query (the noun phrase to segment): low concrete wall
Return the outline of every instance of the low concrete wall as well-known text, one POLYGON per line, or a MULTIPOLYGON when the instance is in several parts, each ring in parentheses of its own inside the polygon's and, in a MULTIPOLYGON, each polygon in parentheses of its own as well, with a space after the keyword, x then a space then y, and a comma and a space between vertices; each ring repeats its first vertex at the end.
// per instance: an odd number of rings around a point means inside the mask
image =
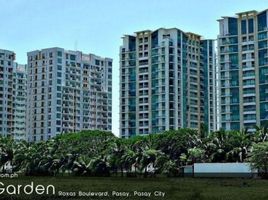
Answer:
POLYGON ((257 170, 252 170, 249 163, 195 163, 194 166, 194 177, 252 177, 257 174, 257 170))

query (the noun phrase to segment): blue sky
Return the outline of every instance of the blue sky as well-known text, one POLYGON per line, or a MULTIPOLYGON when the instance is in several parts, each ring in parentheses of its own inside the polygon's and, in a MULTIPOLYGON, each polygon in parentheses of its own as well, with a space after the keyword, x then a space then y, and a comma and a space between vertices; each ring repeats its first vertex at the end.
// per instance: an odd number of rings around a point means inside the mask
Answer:
POLYGON ((26 52, 37 49, 52 47, 60 47, 72 50, 76 49, 88 53, 92 53, 114 59, 113 66, 114 71, 113 76, 113 133, 119 136, 119 47, 122 43, 121 38, 124 34, 131 34, 137 31, 145 29, 156 29, 160 27, 170 28, 175 27, 185 31, 195 32, 207 38, 216 39, 218 31, 218 24, 216 20, 223 16, 232 16, 236 13, 251 10, 255 10, 260 11, 268 8, 268 0, 170 0, 84 0, 0 0, 0 48, 12 50, 16 52, 17 61, 22 64, 25 64, 27 59, 26 52))

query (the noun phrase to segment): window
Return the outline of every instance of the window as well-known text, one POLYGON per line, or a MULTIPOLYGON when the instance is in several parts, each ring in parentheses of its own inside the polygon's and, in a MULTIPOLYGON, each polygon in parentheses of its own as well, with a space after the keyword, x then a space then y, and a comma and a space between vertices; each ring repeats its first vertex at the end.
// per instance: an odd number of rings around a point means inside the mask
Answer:
MULTIPOLYGON (((268 67, 263 67, 259 69, 259 82, 262 83, 268 83, 268 67)), ((265 91, 264 92, 265 94, 265 91)))
POLYGON ((261 49, 263 50, 259 50, 258 54, 259 60, 259 64, 260 66, 265 65, 268 63, 268 61, 267 54, 268 54, 266 49, 261 49))
POLYGON ((228 26, 229 34, 232 35, 237 35, 237 19, 235 18, 229 18, 228 21, 228 26))
POLYGON ((253 33, 254 32, 254 28, 253 19, 249 19, 248 22, 248 31, 249 33, 253 33))
POLYGON ((62 52, 60 51, 58 51, 57 54, 59 57, 62 57, 62 52))
POLYGON ((242 20, 241 23, 241 32, 242 34, 246 34, 247 33, 246 28, 246 20, 242 20))
POLYGON ((154 48, 158 46, 158 31, 156 31, 152 33, 152 48, 154 48))
POLYGON ((76 56, 74 55, 70 55, 70 60, 73 60, 73 62, 76 58, 76 56))
POLYGON ((266 26, 267 28, 267 12, 266 11, 258 15, 258 31, 262 31, 265 30, 266 26))
POLYGON ((129 51, 135 51, 136 49, 136 38, 132 36, 129 36, 129 51))
POLYGON ((148 65, 148 60, 140 60, 139 63, 139 65, 148 65))
POLYGON ((268 38, 267 37, 267 32, 262 32, 264 33, 259 33, 258 36, 259 41, 260 40, 268 38))
POLYGON ((266 40, 258 42, 258 45, 260 49, 262 48, 266 48, 267 46, 267 41, 266 40))

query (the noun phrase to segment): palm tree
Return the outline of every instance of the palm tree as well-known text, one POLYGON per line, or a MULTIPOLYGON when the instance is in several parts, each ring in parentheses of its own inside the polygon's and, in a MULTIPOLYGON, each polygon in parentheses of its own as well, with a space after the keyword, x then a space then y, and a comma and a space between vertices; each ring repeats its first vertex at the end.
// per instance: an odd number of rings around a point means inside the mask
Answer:
POLYGON ((100 156, 92 158, 91 159, 89 165, 89 169, 91 170, 93 175, 98 176, 110 176, 109 164, 100 156))
POLYGON ((204 155, 205 151, 203 149, 196 147, 192 148, 191 147, 188 151, 188 161, 192 164, 196 163, 197 162, 202 162, 204 155))
POLYGON ((132 168, 134 165, 134 173, 136 177, 136 174, 137 165, 136 161, 137 155, 133 150, 129 149, 124 153, 124 154, 121 159, 121 162, 124 168, 128 173, 132 172, 132 168))
POLYGON ((123 176, 123 171, 124 173, 123 167, 124 169, 124 164, 123 159, 122 159, 126 152, 126 150, 125 146, 122 141, 122 140, 119 139, 112 141, 109 147, 106 152, 109 156, 108 155, 108 160, 110 164, 111 169, 115 172, 116 176, 119 168, 121 172, 121 174, 122 178, 123 176))
POLYGON ((165 162, 162 168, 162 173, 167 175, 168 177, 172 177, 177 176, 178 172, 179 172, 178 169, 176 162, 172 160, 167 160, 169 161, 165 162))
POLYGON ((264 125, 266 126, 255 126, 256 131, 254 135, 254 142, 259 143, 257 142, 262 142, 267 141, 268 137, 268 125, 264 125))
POLYGON ((87 158, 89 157, 84 156, 80 156, 76 162, 75 160, 72 167, 72 171, 74 175, 91 175, 91 170, 90 166, 91 168, 91 159, 87 158))
POLYGON ((15 142, 12 137, 0 137, 0 165, 2 169, 2 172, 5 173, 5 166, 8 162, 9 163, 12 165, 12 161, 14 156, 14 152, 13 150, 16 143, 15 142))
POLYGON ((148 173, 147 169, 150 163, 154 169, 155 167, 155 163, 158 158, 158 157, 162 155, 162 152, 159 150, 151 149, 147 148, 145 149, 144 149, 142 153, 142 157, 140 161, 139 165, 142 171, 144 171, 144 176, 147 177, 148 173))

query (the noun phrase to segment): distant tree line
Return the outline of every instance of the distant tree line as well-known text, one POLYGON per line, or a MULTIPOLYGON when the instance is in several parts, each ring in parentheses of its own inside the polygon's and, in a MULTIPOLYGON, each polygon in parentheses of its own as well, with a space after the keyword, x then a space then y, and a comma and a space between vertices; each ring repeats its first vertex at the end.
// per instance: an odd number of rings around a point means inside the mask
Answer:
POLYGON ((137 136, 127 139, 117 138, 111 132, 95 131, 85 131, 77 133, 71 133, 59 135, 47 141, 43 141, 36 143, 29 143, 25 141, 16 141, 11 138, 5 137, 0 137, 0 171, 5 174, 7 162, 13 167, 13 172, 20 173, 24 175, 61 176, 65 175, 84 176, 145 176, 159 174, 170 176, 178 176, 183 166, 199 162, 251 162, 253 168, 259 169, 264 173, 268 172, 268 127, 256 127, 256 133, 249 133, 246 131, 226 131, 222 130, 212 133, 205 137, 196 130, 188 129, 183 129, 167 131, 160 134, 153 134, 146 136, 137 136), (152 174, 149 168, 154 169, 152 174))

